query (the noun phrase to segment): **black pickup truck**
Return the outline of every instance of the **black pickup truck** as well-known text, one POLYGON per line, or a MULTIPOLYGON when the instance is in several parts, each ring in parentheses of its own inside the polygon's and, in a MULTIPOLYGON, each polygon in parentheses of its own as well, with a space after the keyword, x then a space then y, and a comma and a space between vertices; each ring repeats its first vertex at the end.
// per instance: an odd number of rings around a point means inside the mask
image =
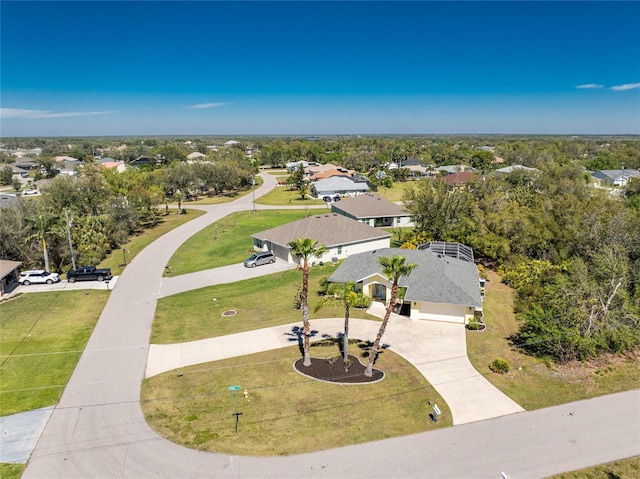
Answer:
POLYGON ((74 269, 67 271, 67 278, 69 283, 73 283, 77 281, 93 280, 102 281, 113 279, 112 278, 111 270, 108 268, 99 269, 94 266, 86 266, 81 268, 73 270, 74 269))

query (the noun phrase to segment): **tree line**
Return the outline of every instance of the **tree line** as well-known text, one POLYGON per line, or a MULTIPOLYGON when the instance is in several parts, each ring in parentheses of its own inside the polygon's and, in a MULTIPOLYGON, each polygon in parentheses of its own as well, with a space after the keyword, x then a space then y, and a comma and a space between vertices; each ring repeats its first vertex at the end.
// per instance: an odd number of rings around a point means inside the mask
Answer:
POLYGON ((588 175, 579 163, 545 160, 534 163, 540 171, 516 171, 510 174, 492 175, 453 189, 439 181, 423 181, 407 191, 404 200, 416 223, 415 234, 404 246, 414 247, 421 242, 435 240, 460 242, 471 246, 480 260, 496 267, 517 292, 516 312, 521 324, 520 331, 510 340, 532 354, 553 357, 562 362, 596 356, 604 352, 618 352, 640 347, 640 180, 633 179, 619 197, 592 186, 588 175))

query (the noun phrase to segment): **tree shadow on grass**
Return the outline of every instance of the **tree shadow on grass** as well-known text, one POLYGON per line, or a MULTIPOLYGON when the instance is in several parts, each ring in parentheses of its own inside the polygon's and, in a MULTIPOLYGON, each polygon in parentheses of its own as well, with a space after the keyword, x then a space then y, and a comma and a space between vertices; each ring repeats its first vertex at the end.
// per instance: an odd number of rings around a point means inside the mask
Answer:
MULTIPOLYGON (((299 326, 293 326, 290 333, 285 333, 285 335, 289 337, 288 341, 293 342, 297 342, 298 346, 301 356, 304 356, 304 328, 299 326)), ((315 337, 319 332, 316 330, 310 330, 310 338, 315 337)))

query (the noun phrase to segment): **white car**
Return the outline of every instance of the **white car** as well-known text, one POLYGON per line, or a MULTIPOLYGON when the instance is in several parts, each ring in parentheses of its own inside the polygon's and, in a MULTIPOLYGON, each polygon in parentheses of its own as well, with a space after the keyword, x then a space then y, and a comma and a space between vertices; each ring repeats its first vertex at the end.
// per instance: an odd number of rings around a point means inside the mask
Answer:
POLYGON ((22 196, 37 195, 39 194, 38 190, 34 189, 27 189, 22 192, 22 196))
POLYGON ((41 284, 51 284, 56 283, 60 281, 60 277, 58 273, 53 273, 43 270, 29 270, 21 273, 18 281, 20 285, 41 284))

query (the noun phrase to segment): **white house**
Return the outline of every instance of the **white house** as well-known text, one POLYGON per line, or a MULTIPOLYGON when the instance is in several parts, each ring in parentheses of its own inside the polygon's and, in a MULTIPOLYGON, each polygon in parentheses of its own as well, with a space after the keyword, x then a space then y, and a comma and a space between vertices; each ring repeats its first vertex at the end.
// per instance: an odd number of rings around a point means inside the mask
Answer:
POLYGON ((377 227, 410 227, 414 226, 411 216, 404 208, 404 207, 372 193, 366 193, 351 198, 347 198, 342 201, 331 204, 331 211, 361 222, 370 226, 377 227))
POLYGON ((304 239, 308 238, 317 241, 317 246, 325 245, 327 252, 321 257, 311 259, 315 262, 334 262, 362 252, 389 247, 391 235, 385 231, 369 226, 335 213, 325 213, 315 215, 252 235, 254 248, 259 251, 271 251, 277 257, 292 263, 298 262, 297 258, 292 257, 288 243, 299 238, 304 239))
POLYGON ((385 248, 349 256, 329 278, 329 282, 340 283, 355 282, 357 289, 362 291, 364 295, 387 304, 390 299, 392 282, 382 274, 379 258, 397 255, 405 257, 407 263, 415 263, 417 266, 411 274, 400 279, 399 286, 406 289, 403 299, 398 302, 402 305, 399 312, 415 320, 425 320, 442 321, 466 324, 475 316, 482 314, 482 303, 479 276, 476 264, 463 256, 454 257, 428 250, 417 250, 394 248, 385 248))
POLYGON ((319 198, 326 196, 332 196, 336 195, 343 196, 356 196, 365 193, 369 191, 369 187, 367 183, 359 182, 355 182, 346 177, 334 176, 329 178, 315 182, 311 186, 311 194, 319 198))
POLYGON ((616 186, 625 187, 629 180, 633 177, 640 178, 640 171, 633 169, 623 169, 619 170, 601 170, 591 173, 591 176, 603 183, 616 186))

